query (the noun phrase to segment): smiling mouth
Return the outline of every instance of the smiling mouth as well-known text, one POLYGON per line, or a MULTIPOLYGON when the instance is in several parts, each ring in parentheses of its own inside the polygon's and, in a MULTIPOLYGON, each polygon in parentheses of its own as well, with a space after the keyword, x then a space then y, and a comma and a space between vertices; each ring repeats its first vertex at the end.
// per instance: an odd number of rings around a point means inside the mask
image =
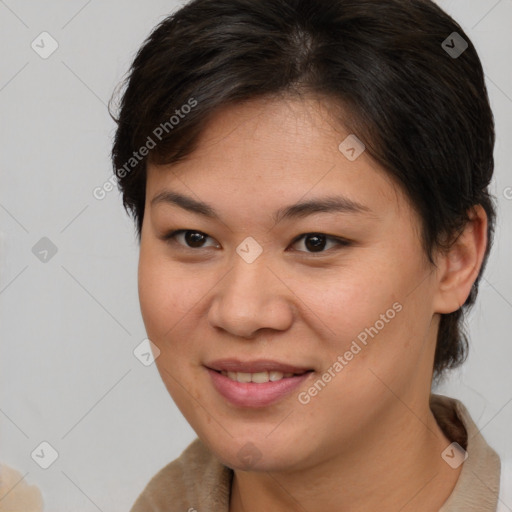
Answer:
POLYGON ((242 362, 235 360, 224 360, 213 362, 205 365, 211 379, 213 386, 222 397, 236 407, 249 408, 265 408, 283 399, 299 386, 309 379, 314 370, 292 365, 277 361, 261 360, 249 362, 242 362))
POLYGON ((286 373, 278 371, 264 371, 255 373, 241 372, 234 372, 223 370, 222 371, 214 370, 233 381, 244 383, 260 383, 275 382, 284 379, 303 375, 311 372, 314 370, 308 370, 295 373, 288 372, 286 373))

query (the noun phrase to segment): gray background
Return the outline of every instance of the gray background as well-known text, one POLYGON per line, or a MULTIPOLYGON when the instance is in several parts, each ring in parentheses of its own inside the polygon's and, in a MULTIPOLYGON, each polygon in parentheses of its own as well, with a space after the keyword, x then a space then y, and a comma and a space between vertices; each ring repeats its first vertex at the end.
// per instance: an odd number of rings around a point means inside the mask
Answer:
MULTIPOLYGON (((140 2, 66 0, 42 2, 23 0, 0 1, 1 72, 0 77, 0 173, 0 342, 0 461, 19 470, 27 482, 41 487, 47 511, 127 511, 150 477, 179 454, 196 437, 167 394, 154 365, 145 366, 132 353, 145 337, 137 296, 137 246, 133 224, 124 211, 116 188, 99 201, 91 193, 111 176, 109 154, 114 125, 105 107, 114 89, 127 70, 136 50, 155 25, 181 4, 160 0, 140 2), (30 455, 45 440, 58 451, 58 459, 47 469, 40 468, 30 455), (44 60, 30 45, 45 30, 58 42, 58 49, 44 60), (39 252, 49 247, 46 236, 57 249, 56 254, 39 252)), ((511 360, 512 286, 510 262, 512 251, 512 143, 512 31, 512 0, 455 0, 438 2, 461 23, 477 48, 483 61, 497 126, 496 175, 492 188, 500 206, 494 250, 483 280, 478 301, 470 316, 471 348, 468 361, 438 392, 462 399, 488 441, 504 459, 511 459, 512 391, 511 360)), ((47 38, 41 51, 52 48, 47 38)))

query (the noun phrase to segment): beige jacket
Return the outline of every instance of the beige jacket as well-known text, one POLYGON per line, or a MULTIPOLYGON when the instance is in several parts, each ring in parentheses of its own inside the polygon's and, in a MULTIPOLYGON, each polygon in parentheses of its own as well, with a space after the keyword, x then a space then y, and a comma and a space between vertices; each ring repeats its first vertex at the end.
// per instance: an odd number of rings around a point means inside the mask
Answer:
POLYGON ((43 502, 42 493, 36 485, 29 485, 22 474, 13 468, 4 464, 0 465, 0 512, 43 512, 43 502))
MULTIPOLYGON (((228 512, 231 484, 233 471, 221 463, 205 446, 197 437, 178 458, 164 467, 151 479, 137 499, 130 512, 228 512)), ((430 400, 431 408, 439 424, 449 439, 456 442, 466 450, 468 457, 464 463, 458 480, 453 492, 438 512, 496 512, 500 486, 501 462, 499 456, 485 441, 464 405, 458 400, 441 395, 432 394, 430 400)))

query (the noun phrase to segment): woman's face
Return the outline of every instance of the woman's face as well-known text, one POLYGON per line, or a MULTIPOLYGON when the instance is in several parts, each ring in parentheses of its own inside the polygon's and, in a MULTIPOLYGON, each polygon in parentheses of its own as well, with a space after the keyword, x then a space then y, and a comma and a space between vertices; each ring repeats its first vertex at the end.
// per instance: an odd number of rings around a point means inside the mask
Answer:
POLYGON ((278 470, 305 468, 355 449, 372 435, 405 425, 412 418, 404 404, 428 401, 438 318, 435 314, 436 274, 426 261, 419 237, 419 220, 402 193, 364 151, 355 161, 349 144, 339 147, 349 134, 338 128, 318 101, 257 101, 224 109, 206 127, 197 149, 187 160, 170 166, 148 166, 146 202, 141 240, 139 268, 139 295, 147 336, 161 351, 155 362, 168 391, 195 432, 226 465, 237 469, 278 470), (237 370, 217 361, 226 359, 241 363, 263 360, 275 362, 252 366, 254 380, 275 379, 269 383, 235 383, 233 379, 248 380, 247 372, 225 376, 208 368, 237 370), (330 198, 339 208, 289 207, 330 198), (280 380, 279 364, 292 365, 295 374, 307 369, 309 373, 280 380), (166 240, 165 236, 178 229, 187 231, 166 240), (179 195, 188 198, 179 205, 174 200, 179 195), (197 201, 209 205, 192 211, 197 201))

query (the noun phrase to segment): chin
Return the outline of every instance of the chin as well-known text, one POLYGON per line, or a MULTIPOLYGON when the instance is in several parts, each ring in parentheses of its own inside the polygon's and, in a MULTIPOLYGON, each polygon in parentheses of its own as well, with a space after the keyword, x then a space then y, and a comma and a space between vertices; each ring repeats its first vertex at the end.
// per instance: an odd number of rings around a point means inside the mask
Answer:
POLYGON ((244 440, 239 438, 230 442, 229 446, 219 446, 215 443, 209 447, 219 460, 225 465, 234 470, 259 472, 268 471, 274 472, 287 471, 298 467, 301 463, 300 455, 291 447, 286 447, 278 440, 270 441, 263 436, 260 441, 253 436, 249 436, 244 440))

